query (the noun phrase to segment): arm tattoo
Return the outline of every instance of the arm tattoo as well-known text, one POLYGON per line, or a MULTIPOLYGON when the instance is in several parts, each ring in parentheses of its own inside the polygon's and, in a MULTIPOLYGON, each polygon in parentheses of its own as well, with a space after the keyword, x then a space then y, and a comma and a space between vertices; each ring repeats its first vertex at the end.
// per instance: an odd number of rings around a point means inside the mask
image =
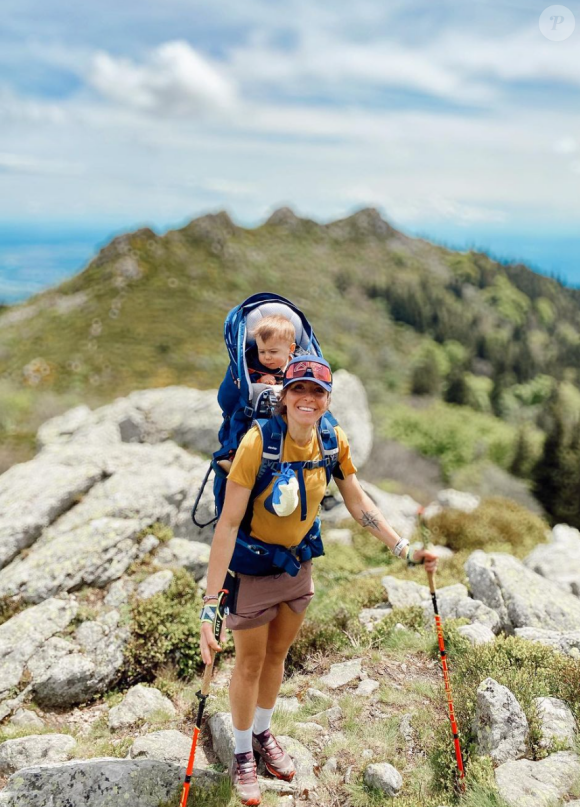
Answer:
POLYGON ((376 529, 379 527, 379 523, 378 519, 379 513, 371 511, 362 511, 361 525, 364 527, 371 527, 376 529))

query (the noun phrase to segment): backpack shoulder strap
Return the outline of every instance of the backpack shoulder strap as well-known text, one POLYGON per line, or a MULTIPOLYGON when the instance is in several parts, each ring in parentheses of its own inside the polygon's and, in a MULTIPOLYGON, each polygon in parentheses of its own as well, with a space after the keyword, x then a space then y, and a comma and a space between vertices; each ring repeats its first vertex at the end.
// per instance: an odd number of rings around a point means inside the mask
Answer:
POLYGON ((337 422, 333 415, 329 413, 325 413, 319 423, 318 431, 320 447, 323 459, 328 484, 331 478, 338 468, 338 455, 339 451, 338 440, 335 427, 337 422))

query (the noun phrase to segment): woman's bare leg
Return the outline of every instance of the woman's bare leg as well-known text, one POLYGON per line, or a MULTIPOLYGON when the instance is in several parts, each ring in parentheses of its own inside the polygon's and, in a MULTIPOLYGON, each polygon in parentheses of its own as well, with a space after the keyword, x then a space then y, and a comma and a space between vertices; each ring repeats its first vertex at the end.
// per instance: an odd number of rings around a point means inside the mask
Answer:
POLYGON ((284 663, 289 649, 294 640, 305 617, 305 612, 297 614, 284 603, 282 603, 275 619, 269 625, 265 655, 260 676, 257 697, 257 705, 265 709, 271 709, 274 705, 282 682, 284 671, 284 663))
POLYGON ((267 646, 270 623, 262 626, 245 630, 234 630, 233 634, 236 653, 235 658, 235 664, 230 683, 229 694, 233 725, 240 730, 246 730, 251 728, 257 703, 259 686, 267 646))

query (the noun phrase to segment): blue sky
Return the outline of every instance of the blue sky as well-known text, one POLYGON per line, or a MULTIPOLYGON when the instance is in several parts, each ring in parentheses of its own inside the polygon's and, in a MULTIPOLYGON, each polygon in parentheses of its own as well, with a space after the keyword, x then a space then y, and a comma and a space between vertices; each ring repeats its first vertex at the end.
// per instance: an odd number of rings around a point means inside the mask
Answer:
MULTIPOLYGON (((568 259, 561 265, 574 267, 570 244, 580 219, 580 3, 569 3, 579 25, 565 42, 548 41, 537 24, 546 2, 445 2, 361 0, 357 4, 316 0, 222 0, 217 5, 187 0, 128 0, 81 4, 67 0, 4 0, 0 47, 0 217, 5 227, 56 228, 62 235, 71 262, 76 232, 94 233, 94 245, 113 231, 149 223, 159 231, 210 210, 227 209, 240 224, 256 224, 282 203, 323 222, 365 205, 377 206, 394 225, 455 243, 514 244, 523 256, 539 251, 531 243, 539 238, 555 256, 566 238, 568 259)), ((4 277, 10 268, 1 254, 4 277)))

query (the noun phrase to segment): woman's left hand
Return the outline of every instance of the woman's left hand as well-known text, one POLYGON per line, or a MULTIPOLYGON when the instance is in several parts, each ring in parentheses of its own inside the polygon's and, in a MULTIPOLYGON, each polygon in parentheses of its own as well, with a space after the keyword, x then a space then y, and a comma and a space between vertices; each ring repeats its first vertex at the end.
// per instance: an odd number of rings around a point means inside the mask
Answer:
POLYGON ((413 554, 412 561, 420 563, 424 558, 424 564, 427 571, 432 573, 436 572, 438 561, 438 556, 428 549, 417 549, 413 554))

